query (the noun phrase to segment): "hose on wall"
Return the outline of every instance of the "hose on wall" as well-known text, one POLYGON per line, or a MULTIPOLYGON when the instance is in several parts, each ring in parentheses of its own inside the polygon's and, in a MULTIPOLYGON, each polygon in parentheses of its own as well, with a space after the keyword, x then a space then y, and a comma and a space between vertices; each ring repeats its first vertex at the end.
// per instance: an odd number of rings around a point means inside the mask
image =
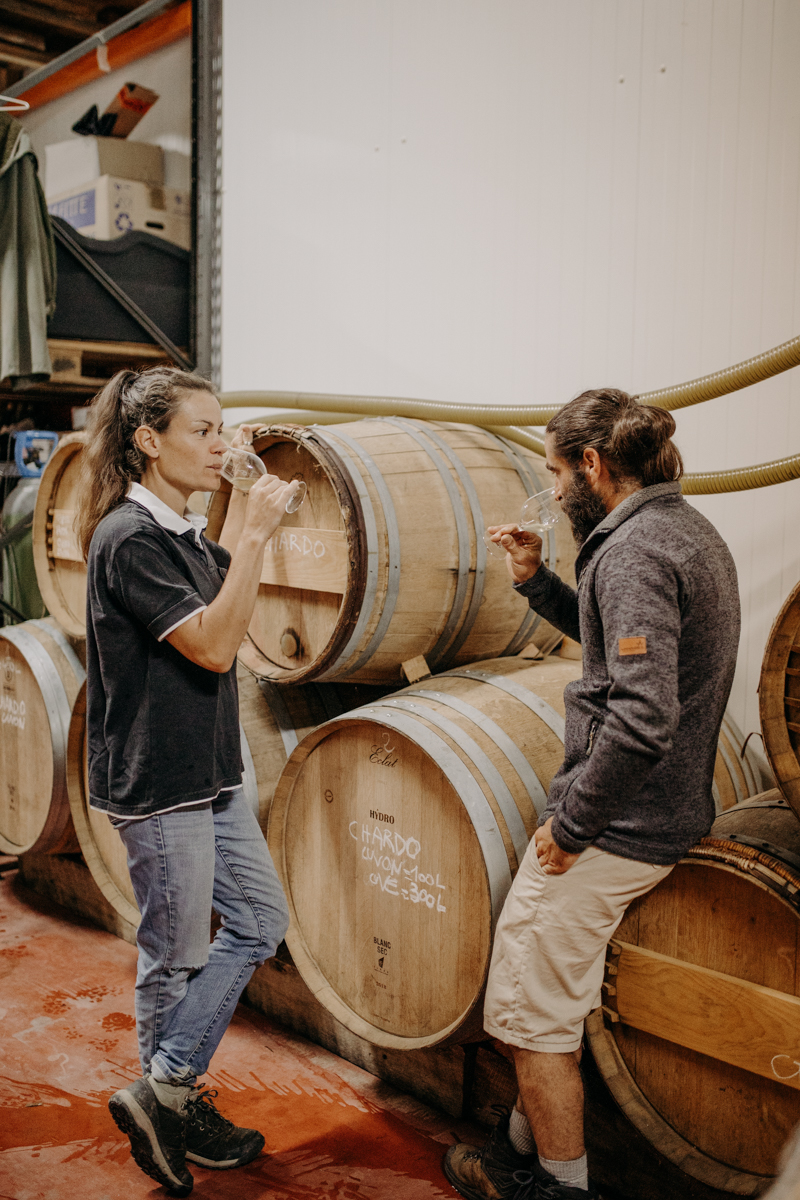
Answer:
POLYGON ((800 335, 770 350, 727 368, 682 384, 640 394, 635 397, 641 403, 672 410, 696 404, 749 386, 800 364, 800 335))
MULTIPOLYGON (((372 397, 273 391, 225 392, 219 400, 223 408, 264 405, 275 407, 281 406, 291 411, 264 417, 270 424, 288 420, 300 424, 332 424, 368 416, 397 416, 477 424, 540 455, 545 453, 543 437, 522 426, 543 426, 554 416, 560 406, 526 406, 464 405, 406 398, 372 397)), ((725 369, 682 384, 637 395, 639 402, 671 410, 687 407, 748 386, 800 364, 800 340, 798 336, 768 351, 725 369)), ((689 495, 711 494, 755 489, 800 478, 800 453, 750 467, 686 474, 682 480, 682 492, 689 495)))

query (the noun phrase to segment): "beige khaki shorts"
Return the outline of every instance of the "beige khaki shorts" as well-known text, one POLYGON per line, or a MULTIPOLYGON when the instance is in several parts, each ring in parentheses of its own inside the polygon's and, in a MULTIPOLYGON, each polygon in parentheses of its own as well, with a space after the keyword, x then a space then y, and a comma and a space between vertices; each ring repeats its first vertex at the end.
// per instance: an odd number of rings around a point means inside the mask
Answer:
POLYGON ((653 888, 671 872, 672 866, 663 867, 623 858, 592 847, 584 851, 572 867, 562 875, 547 874, 541 869, 532 839, 508 896, 496 930, 485 1003, 484 1024, 487 1032, 502 1041, 521 1048, 542 1052, 566 1053, 580 1048, 585 1017, 600 1005, 606 947, 630 903, 653 888))

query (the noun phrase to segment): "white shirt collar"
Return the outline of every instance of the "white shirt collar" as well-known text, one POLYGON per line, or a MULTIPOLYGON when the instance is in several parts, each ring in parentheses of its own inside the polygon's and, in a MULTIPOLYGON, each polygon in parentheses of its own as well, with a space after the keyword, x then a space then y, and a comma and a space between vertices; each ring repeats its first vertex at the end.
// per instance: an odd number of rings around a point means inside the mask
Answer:
POLYGON ((176 513, 157 496, 138 482, 132 482, 128 487, 127 498, 146 508, 160 525, 170 531, 180 535, 192 529, 197 545, 201 545, 201 535, 207 524, 206 518, 187 509, 183 518, 176 513))

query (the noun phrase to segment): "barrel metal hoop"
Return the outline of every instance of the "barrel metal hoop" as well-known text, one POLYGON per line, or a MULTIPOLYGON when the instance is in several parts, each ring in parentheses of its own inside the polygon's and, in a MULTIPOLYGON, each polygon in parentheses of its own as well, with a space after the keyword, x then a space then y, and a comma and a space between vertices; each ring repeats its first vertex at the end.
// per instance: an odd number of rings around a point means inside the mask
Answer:
POLYGON ((347 655, 355 653, 362 633, 371 615, 377 581, 378 545, 374 511, 362 479, 356 482, 357 468, 346 455, 342 456, 354 476, 354 480, 366 511, 365 498, 368 503, 373 531, 375 550, 375 576, 369 606, 366 598, 355 629, 346 647, 335 664, 321 675, 319 679, 346 678, 366 664, 380 645, 394 613, 398 596, 400 579, 400 540, 394 504, 382 474, 374 460, 355 439, 339 431, 322 433, 317 427, 315 433, 329 442, 331 436, 342 441, 354 451, 369 473, 382 503, 388 544, 387 586, 381 616, 369 642, 354 663, 346 663, 347 655))
POLYGON ((408 419, 396 417, 390 417, 383 420, 400 428, 420 446, 436 467, 444 484, 453 511, 456 527, 458 550, 458 571, 455 594, 445 626, 432 649, 426 652, 425 657, 431 669, 435 670, 444 654, 461 617, 465 602, 469 578, 470 554, 467 516, 462 497, 445 462, 408 419))
POLYGON ((540 717, 563 744, 565 736, 565 720, 543 699, 523 686, 503 676, 476 669, 463 668, 439 673, 439 676, 466 677, 497 687, 520 701, 540 717))
POLYGON ((728 771, 729 777, 735 793, 736 805, 741 804, 746 798, 742 793, 741 787, 735 763, 732 763, 730 756, 723 744, 721 738, 718 741, 718 750, 725 766, 728 771))
POLYGON ((484 733, 492 739, 508 760, 522 782, 528 794, 535 812, 538 818, 546 807, 547 793, 531 765, 520 749, 503 729, 480 710, 451 694, 432 690, 408 689, 402 695, 411 695, 435 699, 437 702, 453 709, 474 722, 484 733))
POLYGON ((484 794, 474 777, 463 762, 439 735, 412 717, 380 704, 364 707, 336 718, 335 722, 370 717, 400 733, 422 749, 442 771, 456 792, 471 822, 483 854, 488 876, 492 915, 492 937, 512 881, 507 855, 498 823, 484 794))
POLYGON ((240 721, 240 743, 243 766, 242 787, 245 799, 257 818, 259 817, 259 801, 257 779, 255 766, 245 731, 240 721))
POLYGON ((373 609, 377 590, 379 554, 375 516, 371 499, 361 476, 350 456, 341 447, 334 447, 321 427, 315 426, 301 435, 301 441, 306 437, 319 440, 336 453, 349 476, 351 484, 358 496, 363 515, 367 542, 367 568, 365 588, 361 609, 353 631, 343 650, 331 667, 319 676, 320 679, 339 678, 339 668, 356 649, 373 609))
MULTIPOLYGON (((67 744, 71 711, 66 691, 52 661, 39 641, 21 626, 12 626, 2 629, 2 637, 16 646, 31 667, 42 696, 50 727, 53 770, 53 800, 58 804, 67 804, 66 773, 67 744)), ((51 802, 50 811, 54 808, 51 802)))
POLYGON ((522 862, 529 841, 522 818, 509 788, 496 767, 482 748, 456 724, 435 710, 404 697, 411 695, 428 696, 432 693, 416 692, 384 700, 383 704, 408 710, 437 726, 464 750, 490 786, 507 826, 518 864, 522 862))
POLYGON ((64 634, 60 629, 42 619, 32 619, 28 624, 33 624, 43 629, 57 644, 67 659, 76 676, 79 686, 83 684, 86 678, 86 672, 73 648, 64 634))
POLYGON ((719 789, 717 783, 712 781, 712 796, 714 803, 716 817, 720 815, 725 811, 722 807, 721 799, 719 789))
POLYGON ((292 720, 279 689, 276 684, 269 680, 262 678, 258 678, 258 685, 263 694, 280 733, 286 755, 289 757, 298 744, 298 737, 292 720))
POLYGON ((458 478, 467 496, 473 521, 476 551, 474 586, 465 619, 448 650, 442 656, 439 666, 447 666, 452 662, 471 632, 483 599, 485 582, 487 552, 483 540, 484 520, 476 488, 463 463, 456 453, 442 437, 422 421, 408 420, 437 446, 455 469, 458 478))

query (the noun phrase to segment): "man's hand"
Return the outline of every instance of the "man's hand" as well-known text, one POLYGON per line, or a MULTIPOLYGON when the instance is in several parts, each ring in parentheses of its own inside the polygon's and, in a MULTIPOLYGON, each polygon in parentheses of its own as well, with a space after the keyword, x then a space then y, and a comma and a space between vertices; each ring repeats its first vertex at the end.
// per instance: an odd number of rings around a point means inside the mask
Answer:
POLYGON ((506 552, 506 565, 513 582, 517 584, 525 582, 533 577, 541 565, 542 539, 534 533, 522 530, 516 525, 489 526, 488 532, 494 542, 498 542, 506 552))
POLYGON ((562 851, 553 838, 551 833, 552 821, 552 816, 544 825, 537 829, 534 835, 534 843, 540 866, 546 874, 562 874, 569 870, 579 858, 581 854, 570 854, 562 851))

